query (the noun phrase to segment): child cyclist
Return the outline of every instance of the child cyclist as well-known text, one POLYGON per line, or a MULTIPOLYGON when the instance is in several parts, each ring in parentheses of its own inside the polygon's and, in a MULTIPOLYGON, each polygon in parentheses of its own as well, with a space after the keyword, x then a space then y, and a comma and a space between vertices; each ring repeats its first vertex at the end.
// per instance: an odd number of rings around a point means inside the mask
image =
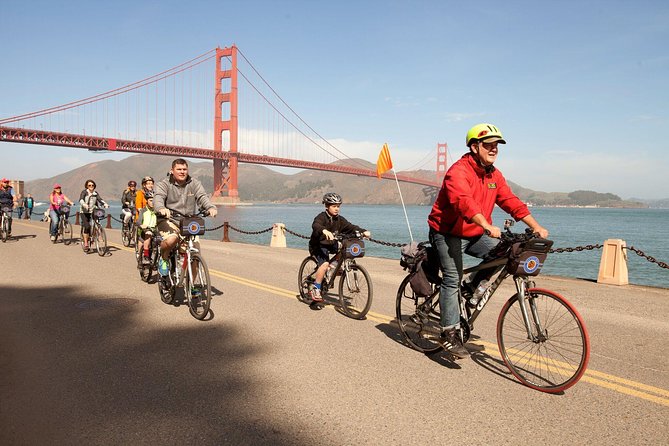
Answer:
POLYGON ((150 263, 149 254, 151 239, 156 232, 157 218, 154 208, 153 199, 153 192, 147 191, 144 196, 146 206, 141 209, 137 218, 139 237, 143 242, 142 259, 142 263, 146 264, 150 263))
POLYGON ((310 293, 311 299, 315 302, 322 302, 321 289, 321 284, 329 265, 329 260, 330 254, 336 253, 338 248, 337 242, 335 238, 337 234, 348 234, 358 231, 368 238, 372 235, 369 231, 353 224, 346 220, 343 216, 339 215, 342 202, 341 196, 336 193, 326 193, 323 197, 322 201, 325 206, 325 210, 317 215, 314 219, 312 225, 312 234, 309 243, 309 251, 316 259, 318 264, 318 268, 316 273, 314 286, 310 293))

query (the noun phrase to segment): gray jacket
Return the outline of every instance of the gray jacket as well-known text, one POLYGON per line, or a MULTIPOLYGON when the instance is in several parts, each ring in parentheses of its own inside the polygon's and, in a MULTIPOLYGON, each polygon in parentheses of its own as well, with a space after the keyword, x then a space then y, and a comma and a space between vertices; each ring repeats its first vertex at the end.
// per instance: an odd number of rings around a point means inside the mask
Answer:
POLYGON ((175 181, 171 173, 169 177, 162 180, 156 185, 154 195, 154 208, 157 214, 165 207, 184 215, 192 214, 200 210, 206 210, 215 207, 211 201, 200 181, 193 178, 189 175, 184 186, 179 186, 175 181))

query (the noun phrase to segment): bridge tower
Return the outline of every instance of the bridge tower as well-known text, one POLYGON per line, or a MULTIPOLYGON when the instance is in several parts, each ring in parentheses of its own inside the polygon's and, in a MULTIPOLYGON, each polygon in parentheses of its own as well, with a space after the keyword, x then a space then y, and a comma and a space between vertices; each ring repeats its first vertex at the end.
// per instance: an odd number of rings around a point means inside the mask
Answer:
POLYGON ((436 174, 437 183, 442 183, 443 179, 448 167, 447 162, 447 149, 448 151, 447 143, 438 143, 437 146, 436 174))
MULTIPOLYGON (((214 150, 221 152, 223 145, 223 132, 227 133, 229 140, 229 154, 236 154, 238 150, 238 126, 237 47, 233 45, 232 47, 216 48, 215 99, 214 128, 214 150), (230 58, 231 66, 229 70, 221 70, 221 61, 223 57, 230 58), (224 121, 222 107, 224 103, 229 104, 229 118, 224 121), (222 79, 229 79, 229 91, 222 92, 222 79)), ((234 155, 225 160, 213 159, 214 173, 214 186, 213 197, 216 203, 239 203, 238 186, 238 159, 234 155)))

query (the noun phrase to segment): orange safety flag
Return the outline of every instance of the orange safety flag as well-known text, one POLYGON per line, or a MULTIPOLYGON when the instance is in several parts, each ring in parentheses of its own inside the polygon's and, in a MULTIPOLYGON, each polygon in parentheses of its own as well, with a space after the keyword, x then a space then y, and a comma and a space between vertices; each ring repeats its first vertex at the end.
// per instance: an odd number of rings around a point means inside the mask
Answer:
POLYGON ((379 155, 377 162, 377 177, 380 178, 384 173, 393 168, 393 166, 388 147, 387 143, 385 143, 379 155))

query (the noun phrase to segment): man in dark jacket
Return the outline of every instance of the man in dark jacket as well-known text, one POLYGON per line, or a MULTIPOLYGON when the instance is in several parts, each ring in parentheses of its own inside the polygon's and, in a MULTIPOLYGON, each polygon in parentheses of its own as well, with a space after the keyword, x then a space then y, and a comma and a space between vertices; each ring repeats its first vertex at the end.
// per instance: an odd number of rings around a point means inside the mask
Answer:
POLYGON ((349 234, 357 231, 362 233, 366 237, 371 237, 370 232, 347 221, 343 216, 339 215, 342 200, 341 196, 335 193, 328 193, 324 195, 322 202, 325 206, 325 210, 317 215, 314 219, 312 225, 312 234, 309 243, 309 251, 316 259, 319 267, 316 273, 314 287, 310 292, 310 296, 314 302, 322 302, 321 289, 322 281, 329 266, 330 254, 334 254, 338 250, 337 242, 335 238, 337 234, 349 234))
POLYGON ((440 191, 428 218, 430 243, 438 250, 441 265, 442 279, 440 291, 441 329, 441 340, 447 350, 457 357, 462 358, 469 356, 459 335, 460 321, 458 294, 463 268, 462 252, 482 259, 498 242, 493 239, 501 236, 500 228, 492 224, 492 214, 495 204, 515 218, 522 221, 543 238, 548 237, 548 232, 534 219, 526 205, 512 192, 501 172, 493 166, 498 153, 498 144, 506 144, 500 130, 492 124, 477 124, 468 131, 466 141, 470 151, 448 169, 440 191))

